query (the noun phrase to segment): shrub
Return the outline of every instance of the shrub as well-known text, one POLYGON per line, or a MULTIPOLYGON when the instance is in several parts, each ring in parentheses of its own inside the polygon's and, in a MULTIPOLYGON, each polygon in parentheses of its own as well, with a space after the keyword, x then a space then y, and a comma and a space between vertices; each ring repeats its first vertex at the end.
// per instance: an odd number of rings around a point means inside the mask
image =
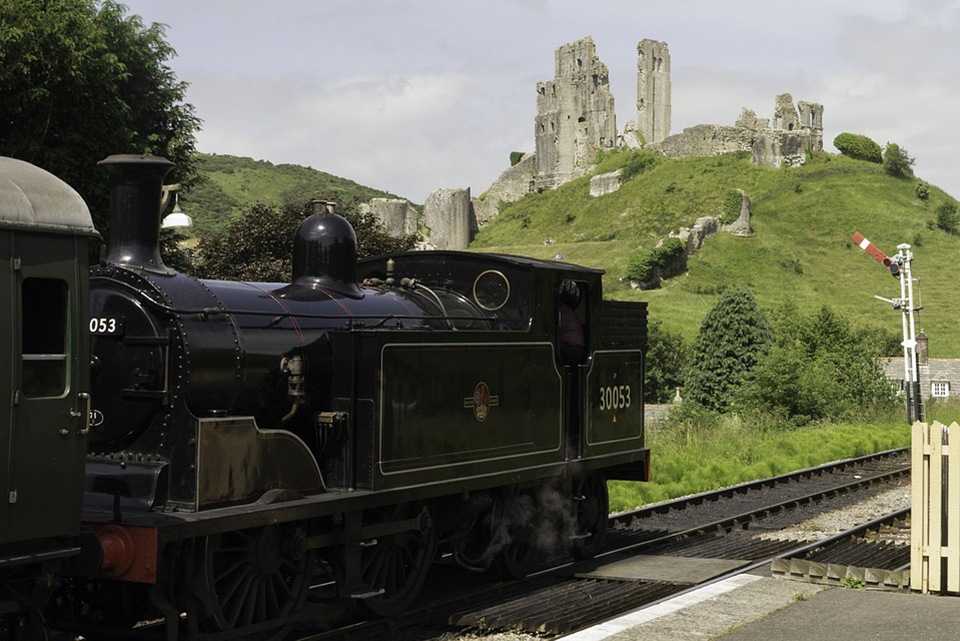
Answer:
POLYGON ((628 260, 626 277, 631 281, 646 282, 652 280, 654 273, 654 266, 653 261, 654 257, 653 250, 649 248, 640 248, 631 253, 628 260))
POLYGON ((906 150, 893 143, 888 143, 883 154, 883 164, 884 170, 887 174, 897 178, 907 178, 913 176, 912 166, 915 160, 909 156, 906 150))
POLYGON ((939 205, 936 211, 936 227, 950 234, 955 235, 958 233, 958 224, 960 224, 960 216, 958 216, 956 203, 947 201, 939 205))
POLYGON ((749 412, 771 412, 796 425, 818 420, 860 417, 865 410, 887 411, 892 407, 893 393, 878 364, 877 357, 897 352, 897 340, 892 335, 855 327, 850 321, 826 307, 806 315, 791 305, 780 311, 776 324, 776 343, 758 362, 750 379, 736 391, 734 405, 749 412))
POLYGON ((918 199, 925 201, 929 200, 930 191, 929 184, 924 181, 919 181, 915 187, 915 192, 918 199))
POLYGON ((743 201, 743 193, 737 189, 728 189, 724 196, 722 207, 721 220, 723 224, 728 225, 736 221, 739 217, 741 212, 743 201))
POLYGON ((652 249, 641 248, 633 252, 629 257, 626 276, 629 280, 647 283, 653 280, 657 274, 657 270, 664 272, 669 272, 684 254, 686 244, 679 238, 674 237, 665 239, 660 245, 652 249))
POLYGON ((840 134, 834 139, 833 144, 842 154, 851 158, 877 163, 881 163, 883 159, 880 146, 870 138, 862 135, 844 132, 840 134))
POLYGON ((656 164, 659 156, 655 152, 642 150, 633 154, 631 158, 622 166, 620 177, 622 183, 637 175, 656 164))
POLYGON ((510 154, 510 166, 512 167, 519 163, 525 153, 521 151, 512 151, 510 154))

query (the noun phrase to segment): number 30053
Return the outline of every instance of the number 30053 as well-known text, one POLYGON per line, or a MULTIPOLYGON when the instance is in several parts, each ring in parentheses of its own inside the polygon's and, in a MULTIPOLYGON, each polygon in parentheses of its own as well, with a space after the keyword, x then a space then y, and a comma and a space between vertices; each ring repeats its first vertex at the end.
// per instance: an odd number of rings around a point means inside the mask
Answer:
POLYGON ((618 386, 601 386, 599 402, 601 411, 623 409, 629 408, 631 404, 631 389, 630 385, 620 385, 618 386))

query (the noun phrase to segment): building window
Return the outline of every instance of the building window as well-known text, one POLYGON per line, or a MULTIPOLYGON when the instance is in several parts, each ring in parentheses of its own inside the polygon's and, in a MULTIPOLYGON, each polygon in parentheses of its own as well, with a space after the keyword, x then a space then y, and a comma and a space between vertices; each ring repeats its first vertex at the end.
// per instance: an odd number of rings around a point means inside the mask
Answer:
POLYGON ((934 398, 948 398, 950 395, 950 383, 947 381, 933 381, 931 384, 931 396, 934 398))

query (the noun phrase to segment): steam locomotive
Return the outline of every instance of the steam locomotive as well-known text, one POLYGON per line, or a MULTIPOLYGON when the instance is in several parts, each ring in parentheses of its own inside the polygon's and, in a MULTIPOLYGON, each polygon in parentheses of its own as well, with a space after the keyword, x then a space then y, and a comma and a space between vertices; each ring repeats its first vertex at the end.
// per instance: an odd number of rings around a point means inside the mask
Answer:
POLYGON ((318 202, 294 238, 292 278, 288 284, 199 280, 164 266, 158 248, 162 183, 173 164, 160 157, 119 155, 100 161, 111 176, 111 236, 99 265, 88 266, 88 241, 98 236, 83 200, 61 180, 28 163, 0 157, 0 299, 11 301, 0 325, 0 414, 0 638, 31 637, 39 623, 92 639, 160 635, 168 639, 280 638, 292 624, 317 615, 317 599, 305 603, 312 586, 323 583, 329 597, 383 617, 411 606, 432 563, 440 557, 473 570, 494 569, 520 578, 557 541, 577 557, 589 557, 601 550, 607 518, 607 479, 647 480, 650 454, 644 446, 642 389, 646 335, 646 305, 602 300, 601 270, 514 256, 442 251, 408 253, 357 260, 355 231, 329 204, 318 202), (581 338, 570 346, 560 315, 575 325, 581 338))

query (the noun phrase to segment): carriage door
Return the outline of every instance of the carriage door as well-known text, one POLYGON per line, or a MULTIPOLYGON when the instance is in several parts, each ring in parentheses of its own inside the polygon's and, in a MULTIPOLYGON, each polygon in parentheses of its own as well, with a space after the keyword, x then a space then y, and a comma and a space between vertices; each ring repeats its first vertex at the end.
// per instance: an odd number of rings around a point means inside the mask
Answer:
POLYGON ((80 362, 81 347, 87 350, 88 340, 79 326, 87 292, 80 270, 85 268, 86 244, 68 236, 15 233, 11 262, 11 311, 13 316, 12 419, 8 467, 9 477, 3 494, 5 539, 10 541, 75 533, 79 528, 89 411, 89 362, 80 362))

